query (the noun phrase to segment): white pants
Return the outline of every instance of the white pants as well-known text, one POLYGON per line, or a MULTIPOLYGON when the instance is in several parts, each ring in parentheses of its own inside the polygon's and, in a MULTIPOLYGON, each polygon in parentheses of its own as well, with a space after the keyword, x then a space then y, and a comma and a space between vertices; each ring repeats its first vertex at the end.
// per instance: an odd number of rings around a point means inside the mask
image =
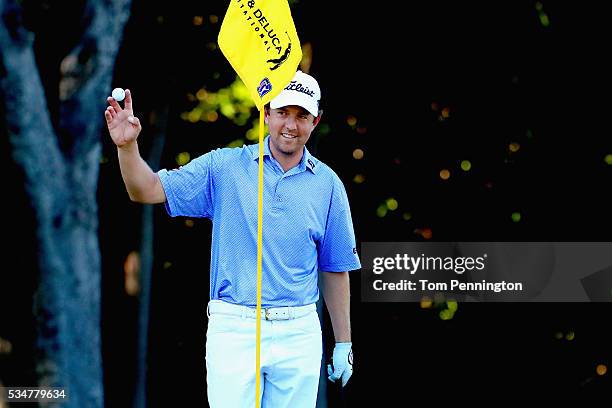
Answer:
MULTIPOLYGON (((259 403, 262 408, 314 408, 316 404, 322 353, 321 327, 315 304, 296 308, 278 308, 265 312, 262 308, 260 359, 261 370, 259 403)), ((255 392, 256 382, 256 329, 255 310, 244 306, 234 305, 213 299, 209 304, 208 311, 209 318, 206 343, 206 358, 208 398, 211 408, 252 408, 256 406, 255 392)))

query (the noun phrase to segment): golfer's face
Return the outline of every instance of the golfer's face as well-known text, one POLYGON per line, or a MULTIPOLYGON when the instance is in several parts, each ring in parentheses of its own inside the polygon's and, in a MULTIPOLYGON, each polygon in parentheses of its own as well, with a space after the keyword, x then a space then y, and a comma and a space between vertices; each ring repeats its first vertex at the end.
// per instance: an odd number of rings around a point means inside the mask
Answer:
POLYGON ((315 117, 303 108, 298 106, 288 106, 269 110, 268 123, 270 133, 272 149, 274 149, 273 153, 277 152, 287 155, 291 155, 302 150, 305 144, 308 140, 312 131, 316 127, 315 117))

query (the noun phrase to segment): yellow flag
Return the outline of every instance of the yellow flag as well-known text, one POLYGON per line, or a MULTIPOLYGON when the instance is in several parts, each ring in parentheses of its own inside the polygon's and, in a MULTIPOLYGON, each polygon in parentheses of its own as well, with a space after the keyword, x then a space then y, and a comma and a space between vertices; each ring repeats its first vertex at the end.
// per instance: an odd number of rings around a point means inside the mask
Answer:
POLYGON ((278 94, 292 79, 302 58, 302 53, 299 39, 293 21, 287 0, 230 0, 230 4, 223 21, 218 38, 219 47, 248 89, 256 105, 260 109, 278 94))

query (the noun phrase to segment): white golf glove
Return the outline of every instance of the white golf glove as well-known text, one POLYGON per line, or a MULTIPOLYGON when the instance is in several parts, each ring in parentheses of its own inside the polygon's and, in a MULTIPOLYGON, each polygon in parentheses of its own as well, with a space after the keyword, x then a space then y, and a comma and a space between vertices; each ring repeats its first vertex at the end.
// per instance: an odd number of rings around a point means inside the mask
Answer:
POLYGON ((342 380, 342 386, 344 387, 353 373, 353 363, 352 342, 343 342, 339 343, 336 343, 333 353, 332 360, 332 364, 328 364, 327 368, 327 372, 329 376, 328 379, 333 382, 341 378, 342 380))

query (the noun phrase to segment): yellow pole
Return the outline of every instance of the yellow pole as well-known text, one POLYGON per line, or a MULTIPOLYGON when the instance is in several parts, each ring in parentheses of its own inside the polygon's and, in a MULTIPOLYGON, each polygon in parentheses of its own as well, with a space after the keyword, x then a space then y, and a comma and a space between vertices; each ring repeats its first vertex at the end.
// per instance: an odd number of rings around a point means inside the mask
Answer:
POLYGON ((257 262, 257 286, 256 325, 256 386, 255 407, 259 408, 260 382, 260 360, 261 328, 261 301, 262 279, 262 272, 263 226, 263 190, 264 148, 263 144, 264 122, 264 109, 262 105, 260 109, 259 136, 259 150, 258 195, 258 231, 257 262))

